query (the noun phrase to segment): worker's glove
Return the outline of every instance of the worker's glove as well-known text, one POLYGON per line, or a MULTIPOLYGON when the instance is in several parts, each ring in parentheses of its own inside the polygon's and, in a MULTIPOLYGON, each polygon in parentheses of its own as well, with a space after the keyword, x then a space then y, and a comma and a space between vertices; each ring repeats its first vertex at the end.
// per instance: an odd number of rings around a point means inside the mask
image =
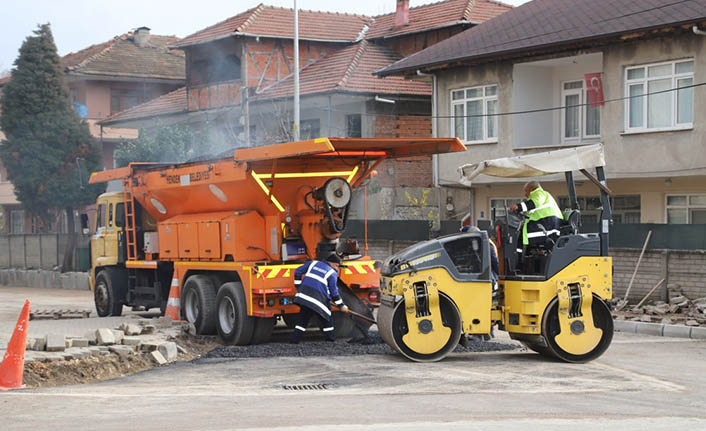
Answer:
POLYGON ((350 308, 346 305, 344 304, 339 307, 339 309, 344 313, 348 313, 349 309, 350 308))

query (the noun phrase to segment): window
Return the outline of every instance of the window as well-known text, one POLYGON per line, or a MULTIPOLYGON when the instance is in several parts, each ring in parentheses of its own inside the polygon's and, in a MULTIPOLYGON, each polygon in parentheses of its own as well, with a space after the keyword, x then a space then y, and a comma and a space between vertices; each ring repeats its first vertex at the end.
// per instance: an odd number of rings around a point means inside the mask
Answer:
POLYGON ((453 115, 451 126, 454 132, 454 136, 471 143, 492 142, 497 142, 498 134, 498 117, 493 114, 498 114, 498 87, 494 85, 456 90, 451 91, 451 111, 453 115))
POLYGON ((302 120, 300 123, 300 139, 303 140, 315 139, 320 137, 320 119, 314 119, 312 120, 302 120))
POLYGON ((666 199, 666 218, 668 224, 706 224, 706 195, 668 195, 666 199))
POLYGON ((562 105, 566 107, 562 113, 562 141, 566 143, 578 143, 585 139, 596 139, 600 137, 601 106, 592 107, 588 103, 587 91, 582 80, 578 81, 563 82, 562 87, 562 105))
POLYGON ((124 224, 125 216, 125 208, 124 203, 119 203, 116 205, 115 214, 115 226, 118 227, 124 227, 125 223, 124 224))
POLYGON ((461 273, 480 273, 483 269, 483 259, 482 242, 480 237, 472 236, 474 237, 466 237, 444 243, 444 247, 446 251, 456 268, 461 273))
POLYGON ((114 215, 113 210, 113 203, 110 203, 108 209, 108 222, 107 226, 109 227, 113 227, 113 219, 114 215))
POLYGON ((667 91, 671 89, 686 87, 693 85, 694 73, 694 60, 688 60, 626 68, 625 96, 630 98, 626 100, 626 131, 637 131, 664 130, 693 127, 693 111, 694 95, 693 88, 686 88, 675 91, 667 91))
POLYGON ((240 79, 241 65, 239 56, 234 55, 225 56, 195 61, 191 64, 190 73, 190 77, 191 85, 200 85, 204 84, 238 80, 240 79))
POLYGON ((362 137, 362 123, 360 114, 354 114, 350 115, 346 115, 346 131, 347 137, 358 138, 362 137))
POLYGON ((102 227, 106 227, 106 205, 104 204, 99 204, 97 210, 97 224, 96 222, 97 229, 102 227))
POLYGON ((25 233, 25 215, 24 210, 12 210, 10 212, 11 222, 11 226, 10 224, 11 229, 10 233, 15 234, 21 234, 25 233))
POLYGON ((520 198, 491 198, 490 201, 491 216, 493 214, 492 210, 495 209, 495 217, 502 217, 506 216, 506 209, 509 209, 511 205, 520 203, 522 199, 520 198))
POLYGON ((146 101, 141 90, 119 89, 111 89, 111 115, 121 111, 138 105, 146 101))
MULTIPOLYGON (((611 197, 611 205, 613 220, 615 224, 635 224, 640 223, 641 213, 641 204, 640 195, 619 195, 611 197)), ((602 209, 602 203, 599 196, 578 196, 577 198, 581 214, 582 223, 587 224, 595 224, 599 223, 602 209)), ((560 209, 569 209, 571 206, 568 196, 560 196, 558 202, 560 209)))

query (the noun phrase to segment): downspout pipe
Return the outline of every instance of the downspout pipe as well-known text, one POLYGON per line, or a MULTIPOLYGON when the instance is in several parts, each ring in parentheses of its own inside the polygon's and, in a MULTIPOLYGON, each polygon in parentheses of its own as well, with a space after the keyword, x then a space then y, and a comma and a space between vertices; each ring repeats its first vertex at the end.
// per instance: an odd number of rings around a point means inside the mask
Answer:
POLYGON ((706 36, 706 31, 700 30, 698 26, 697 25, 693 25, 692 28, 693 33, 697 35, 706 36))
MULTIPOLYGON (((437 105, 436 98, 438 93, 437 90, 437 78, 436 74, 422 72, 419 68, 416 72, 417 76, 424 77, 432 77, 432 137, 438 137, 437 116, 437 105)), ((434 187, 439 188, 439 160, 437 154, 432 155, 433 179, 434 187)))

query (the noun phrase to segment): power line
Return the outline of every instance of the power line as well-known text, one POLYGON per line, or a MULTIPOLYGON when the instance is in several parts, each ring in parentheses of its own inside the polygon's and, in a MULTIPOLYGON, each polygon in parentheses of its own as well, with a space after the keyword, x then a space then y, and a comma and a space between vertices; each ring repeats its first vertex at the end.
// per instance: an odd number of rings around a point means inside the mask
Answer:
MULTIPOLYGON (((519 115, 554 111, 581 107, 590 106, 590 102, 586 103, 570 105, 566 105, 544 108, 487 114, 459 115, 436 115, 414 114, 402 115, 406 117, 433 118, 451 119, 454 118, 476 118, 502 116, 519 115)), ((603 100, 602 103, 610 103, 662 94, 698 87, 706 85, 705 82, 685 86, 631 96, 603 100)), ((358 114, 366 116, 376 116, 397 118, 401 115, 374 113, 365 113, 348 111, 331 108, 332 111, 353 114, 358 114)))

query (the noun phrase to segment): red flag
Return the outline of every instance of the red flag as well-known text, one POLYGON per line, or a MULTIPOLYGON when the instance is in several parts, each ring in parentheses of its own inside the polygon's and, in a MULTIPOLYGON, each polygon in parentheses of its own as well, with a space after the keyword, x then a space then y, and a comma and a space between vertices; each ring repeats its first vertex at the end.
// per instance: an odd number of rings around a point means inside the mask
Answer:
POLYGON ((603 93, 601 73, 589 73, 584 75, 584 78, 587 90, 588 100, 591 107, 604 106, 604 97, 603 93))

